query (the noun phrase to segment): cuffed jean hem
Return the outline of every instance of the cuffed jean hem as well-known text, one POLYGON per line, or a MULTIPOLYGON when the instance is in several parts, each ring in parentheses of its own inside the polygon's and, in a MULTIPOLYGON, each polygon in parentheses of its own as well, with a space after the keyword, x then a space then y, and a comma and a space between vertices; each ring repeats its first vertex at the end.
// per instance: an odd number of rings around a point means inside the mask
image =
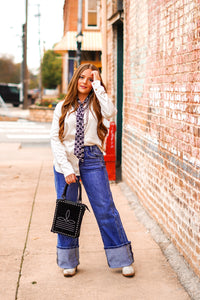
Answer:
POLYGON ((131 265, 134 261, 133 253, 132 250, 131 245, 130 243, 123 246, 115 248, 105 249, 105 251, 107 259, 108 264, 110 268, 120 268, 131 265))
POLYGON ((65 249, 61 248, 57 248, 57 263, 59 267, 65 269, 65 268, 68 269, 75 268, 78 264, 79 266, 79 248, 65 249))

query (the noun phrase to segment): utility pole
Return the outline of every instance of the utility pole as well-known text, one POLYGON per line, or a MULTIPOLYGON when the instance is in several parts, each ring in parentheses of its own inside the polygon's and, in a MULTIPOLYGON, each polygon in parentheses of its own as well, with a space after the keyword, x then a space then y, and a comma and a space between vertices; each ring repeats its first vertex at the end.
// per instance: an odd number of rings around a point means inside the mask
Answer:
POLYGON ((27 109, 28 107, 28 78, 27 61, 27 30, 28 12, 28 0, 26 0, 25 14, 26 14, 25 24, 23 26, 23 109, 27 109))
POLYGON ((42 71, 41 69, 42 65, 41 67, 42 61, 41 50, 41 46, 40 31, 40 16, 41 18, 40 9, 40 4, 37 4, 38 8, 38 14, 34 16, 37 17, 38 17, 38 31, 39 39, 38 43, 39 47, 39 56, 40 60, 39 75, 39 86, 40 100, 42 100, 42 71))
POLYGON ((77 44, 77 50, 76 54, 77 58, 77 65, 78 67, 81 63, 81 49, 83 36, 82 31, 82 0, 78 0, 78 12, 77 29, 77 34, 76 38, 77 44))

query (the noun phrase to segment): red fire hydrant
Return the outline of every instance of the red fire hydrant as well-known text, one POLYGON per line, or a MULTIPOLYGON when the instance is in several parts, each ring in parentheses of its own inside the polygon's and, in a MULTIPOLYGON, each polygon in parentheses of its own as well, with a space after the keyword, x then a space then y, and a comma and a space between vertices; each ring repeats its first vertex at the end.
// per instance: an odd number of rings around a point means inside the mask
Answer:
POLYGON ((110 181, 115 181, 116 179, 116 165, 115 167, 116 162, 115 143, 115 138, 116 126, 115 122, 110 122, 109 133, 107 137, 106 144, 106 153, 104 156, 106 167, 108 173, 108 177, 110 181))

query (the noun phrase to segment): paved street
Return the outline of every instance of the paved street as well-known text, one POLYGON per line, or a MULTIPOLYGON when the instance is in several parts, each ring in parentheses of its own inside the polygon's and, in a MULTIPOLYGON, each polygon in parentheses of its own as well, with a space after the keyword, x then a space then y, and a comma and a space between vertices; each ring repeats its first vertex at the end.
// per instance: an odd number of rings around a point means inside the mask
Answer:
POLYGON ((43 123, 31 122, 24 119, 18 119, 20 120, 14 122, 10 121, 0 122, 0 141, 3 142, 16 142, 24 144, 28 144, 37 145, 42 143, 43 144, 49 144, 49 135, 51 123, 43 123))

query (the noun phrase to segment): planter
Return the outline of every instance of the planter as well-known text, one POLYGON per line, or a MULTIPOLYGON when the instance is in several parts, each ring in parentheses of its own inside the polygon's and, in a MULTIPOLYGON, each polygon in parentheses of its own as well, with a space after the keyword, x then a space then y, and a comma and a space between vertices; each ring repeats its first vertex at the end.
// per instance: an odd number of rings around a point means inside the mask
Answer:
POLYGON ((54 107, 51 108, 42 106, 32 105, 29 108, 29 120, 39 122, 52 122, 54 110, 54 107))

